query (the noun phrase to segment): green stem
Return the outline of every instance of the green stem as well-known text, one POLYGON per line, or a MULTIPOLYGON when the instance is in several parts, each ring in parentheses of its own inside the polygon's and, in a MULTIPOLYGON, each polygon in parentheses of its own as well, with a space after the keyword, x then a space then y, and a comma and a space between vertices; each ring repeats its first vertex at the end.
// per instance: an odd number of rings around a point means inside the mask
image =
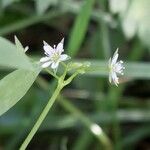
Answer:
POLYGON ((45 69, 48 73, 57 79, 59 79, 59 77, 51 71, 49 69, 45 69))
POLYGON ((64 62, 61 62, 61 64, 66 70, 67 66, 64 62))
POLYGON ((64 85, 66 85, 70 83, 70 82, 80 73, 76 72, 74 74, 67 79, 64 83, 64 85))
POLYGON ((100 142, 103 146, 103 149, 106 150, 112 150, 112 145, 109 139, 105 133, 103 131, 100 126, 98 127, 100 131, 99 134, 97 130, 97 133, 92 130, 93 125, 96 126, 94 125, 98 126, 88 118, 78 109, 67 100, 63 97, 64 96, 59 95, 59 99, 61 100, 57 101, 67 110, 73 114, 75 116, 82 122, 83 122, 85 126, 89 129, 100 142))
POLYGON ((41 124, 45 118, 48 113, 50 109, 54 103, 61 90, 63 87, 63 82, 58 82, 58 85, 52 96, 49 100, 46 106, 39 117, 37 121, 34 125, 32 129, 23 143, 20 148, 20 150, 25 150, 28 145, 39 128, 41 124))

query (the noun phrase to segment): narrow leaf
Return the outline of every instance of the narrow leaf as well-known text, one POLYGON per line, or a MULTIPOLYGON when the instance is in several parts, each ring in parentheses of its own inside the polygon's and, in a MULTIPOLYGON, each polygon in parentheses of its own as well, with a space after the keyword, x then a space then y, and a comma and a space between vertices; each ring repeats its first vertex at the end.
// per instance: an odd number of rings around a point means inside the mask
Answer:
POLYGON ((92 12, 92 8, 94 3, 94 0, 85 0, 82 8, 81 9, 81 10, 75 21, 71 34, 70 39, 68 46, 68 52, 70 56, 75 56, 81 45, 84 39, 88 26, 89 20, 90 20, 90 16, 92 12))

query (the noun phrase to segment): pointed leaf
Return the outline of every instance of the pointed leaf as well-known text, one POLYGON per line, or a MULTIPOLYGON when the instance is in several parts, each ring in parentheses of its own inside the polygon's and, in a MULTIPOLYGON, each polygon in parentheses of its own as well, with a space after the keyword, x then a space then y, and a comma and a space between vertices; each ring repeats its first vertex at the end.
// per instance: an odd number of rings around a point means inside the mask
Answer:
POLYGON ((21 47, 20 49, 19 43, 16 49, 16 46, 9 41, 1 37, 0 38, 0 66, 11 67, 20 68, 29 70, 33 68, 32 65, 29 60, 25 53, 22 49, 21 47))
POLYGON ((18 49, 24 53, 25 53, 25 50, 22 45, 18 38, 15 36, 14 39, 15 37, 15 42, 17 49, 18 49))
POLYGON ((86 32, 88 28, 88 24, 90 20, 90 16, 92 12, 93 5, 95 1, 96 0, 88 0, 84 1, 84 4, 78 16, 77 17, 73 27, 70 39, 68 46, 68 54, 71 56, 75 56, 77 53, 84 39, 86 32))

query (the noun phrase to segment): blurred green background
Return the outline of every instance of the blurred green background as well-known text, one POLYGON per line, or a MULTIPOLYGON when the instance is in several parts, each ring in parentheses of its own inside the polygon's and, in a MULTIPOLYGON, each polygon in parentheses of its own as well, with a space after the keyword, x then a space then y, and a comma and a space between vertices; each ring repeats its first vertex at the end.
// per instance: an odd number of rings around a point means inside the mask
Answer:
MULTIPOLYGON (((88 119, 94 123, 99 124, 111 141, 114 150, 150 150, 150 62, 149 64, 150 56, 150 0, 58 0, 0 0, 0 36, 4 37, 13 42, 15 34, 24 46, 29 46, 27 53, 30 57, 39 58, 43 56, 43 40, 47 41, 50 45, 57 44, 65 36, 65 52, 73 58, 80 60, 87 59, 97 66, 100 66, 108 61, 118 46, 119 48, 120 57, 125 63, 126 68, 124 76, 120 78, 120 85, 117 87, 108 83, 108 75, 105 73, 97 72, 77 77, 72 84, 68 86, 63 90, 62 94, 54 105, 40 129, 26 149, 33 150, 104 150, 100 142, 90 131, 83 120, 88 119)), ((35 83, 28 92, 25 97, 6 113, 0 117, 0 150, 16 150, 21 144, 33 125, 46 104, 48 99, 54 90, 56 84, 54 80, 43 72, 37 79, 35 83)), ((11 71, 0 67, 0 77, 1 79, 11 71)))

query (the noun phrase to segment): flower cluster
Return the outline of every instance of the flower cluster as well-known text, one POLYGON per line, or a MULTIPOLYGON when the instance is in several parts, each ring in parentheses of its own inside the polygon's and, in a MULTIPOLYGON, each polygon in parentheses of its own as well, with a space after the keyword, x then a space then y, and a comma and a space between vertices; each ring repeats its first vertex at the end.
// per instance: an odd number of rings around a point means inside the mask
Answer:
MULTIPOLYGON (((45 55, 47 56, 40 59, 40 60, 42 68, 46 68, 50 66, 52 69, 56 71, 58 67, 60 62, 68 60, 70 57, 66 54, 62 54, 64 51, 63 44, 64 46, 64 38, 63 38, 60 43, 59 42, 57 46, 55 45, 52 47, 47 43, 44 41, 43 40, 44 45, 43 47, 45 55)), ((117 74, 119 74, 123 75, 123 71, 125 68, 123 65, 123 61, 117 61, 118 59, 119 54, 118 53, 118 49, 117 49, 114 54, 112 58, 109 59, 108 67, 109 69, 109 82, 111 83, 113 82, 117 87, 119 83, 119 77, 118 79, 117 74)))

